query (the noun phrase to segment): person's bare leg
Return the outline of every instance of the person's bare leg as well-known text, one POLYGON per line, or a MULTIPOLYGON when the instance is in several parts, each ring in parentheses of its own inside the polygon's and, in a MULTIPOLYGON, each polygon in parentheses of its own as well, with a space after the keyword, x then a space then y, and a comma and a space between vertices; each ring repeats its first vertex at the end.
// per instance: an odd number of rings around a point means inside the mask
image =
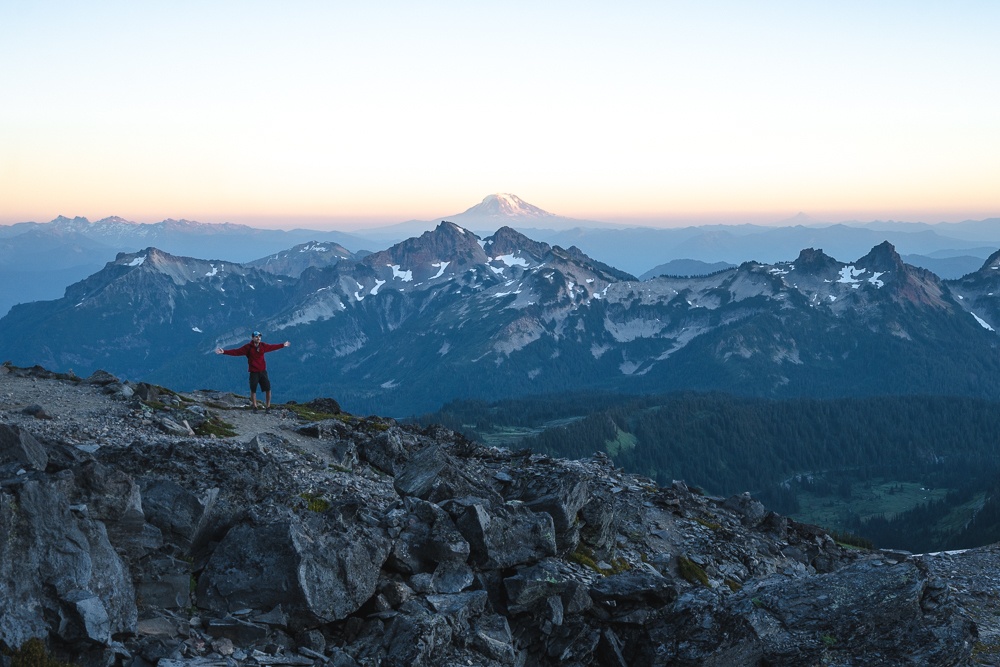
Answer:
POLYGON ((256 392, 251 392, 250 399, 251 397, 251 402, 253 409, 257 409, 258 407, 256 395, 256 392))
POLYGON ((271 404, 271 392, 272 391, 268 390, 265 393, 265 409, 269 409, 271 404))

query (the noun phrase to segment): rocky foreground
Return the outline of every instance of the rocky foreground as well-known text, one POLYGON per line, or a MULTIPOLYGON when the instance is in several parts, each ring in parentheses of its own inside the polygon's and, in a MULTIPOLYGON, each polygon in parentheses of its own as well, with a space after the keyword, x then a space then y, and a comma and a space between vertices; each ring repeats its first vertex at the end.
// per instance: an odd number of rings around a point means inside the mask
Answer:
POLYGON ((98 373, 86 379, 6 365, 0 368, 0 642, 3 664, 18 663, 39 638, 52 656, 86 666, 375 665, 394 666, 637 665, 997 665, 1000 558, 995 548, 926 557, 842 548, 822 530, 776 515, 746 495, 723 499, 703 496, 677 481, 669 489, 614 468, 606 457, 575 461, 484 447, 442 428, 417 429, 391 420, 343 414, 330 398, 251 415, 243 397, 208 391, 180 394, 98 373))

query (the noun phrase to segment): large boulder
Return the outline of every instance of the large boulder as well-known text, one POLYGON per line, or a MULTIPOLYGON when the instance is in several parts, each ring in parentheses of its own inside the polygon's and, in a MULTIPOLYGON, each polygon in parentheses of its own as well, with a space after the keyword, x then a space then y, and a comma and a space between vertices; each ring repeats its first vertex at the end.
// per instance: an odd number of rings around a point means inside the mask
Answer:
POLYGON ((591 498, 591 487, 589 476, 578 470, 569 468, 542 474, 525 475, 504 495, 509 499, 514 498, 521 501, 532 511, 547 513, 553 518, 557 547, 560 553, 570 553, 576 550, 580 539, 580 531, 581 523, 578 518, 578 514, 591 498))
POLYGON ((205 512, 205 507, 197 497, 172 480, 145 478, 140 481, 142 511, 148 521, 162 531, 164 537, 186 549, 190 547, 201 525, 205 512))
POLYGON ((555 531, 552 518, 548 513, 536 513, 520 504, 506 504, 492 505, 482 499, 473 497, 450 500, 443 505, 455 521, 457 527, 471 547, 470 561, 481 569, 502 569, 536 562, 556 553, 555 531))
POLYGON ((381 568, 389 554, 389 541, 381 530, 359 523, 343 523, 313 512, 316 516, 279 522, 241 524, 232 528, 214 551, 199 579, 197 593, 199 606, 216 612, 229 613, 243 609, 271 610, 280 604, 293 628, 306 628, 343 619, 359 609, 375 592, 381 568))
POLYGON ((390 514, 390 520, 398 524, 399 536, 394 545, 389 563, 394 569, 404 574, 410 574, 433 571, 438 563, 465 563, 470 553, 470 545, 458 530, 449 514, 435 504, 409 496, 405 501, 405 509, 390 514))
POLYGON ((44 447, 28 432, 19 427, 0 423, 0 466, 7 464, 14 464, 24 468, 42 471, 46 468, 48 457, 44 447))
POLYGON ((446 500, 468 496, 473 496, 486 499, 492 504, 503 504, 503 499, 485 479, 469 474, 464 465, 440 445, 432 445, 413 454, 394 478, 394 487, 401 496, 413 496, 439 504, 446 500))
POLYGON ((54 631, 62 641, 106 643, 114 634, 135 631, 137 620, 135 595, 129 570, 110 543, 103 524, 85 516, 82 507, 72 506, 58 485, 44 480, 27 479, 18 484, 7 486, 0 492, 0 543, 0 641, 8 646, 19 646, 32 637, 44 638, 54 631), (54 626, 51 619, 61 619, 54 626))

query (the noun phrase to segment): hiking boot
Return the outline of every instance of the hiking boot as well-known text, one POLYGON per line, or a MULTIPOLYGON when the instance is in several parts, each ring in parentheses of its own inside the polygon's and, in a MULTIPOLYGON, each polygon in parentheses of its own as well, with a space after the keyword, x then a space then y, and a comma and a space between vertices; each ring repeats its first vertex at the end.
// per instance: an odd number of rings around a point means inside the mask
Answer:
POLYGON ((257 413, 258 412, 258 408, 256 405, 252 405, 252 411, 253 413, 257 413))
POLYGON ((264 409, 265 414, 269 414, 271 409, 270 406, 266 406, 264 409))

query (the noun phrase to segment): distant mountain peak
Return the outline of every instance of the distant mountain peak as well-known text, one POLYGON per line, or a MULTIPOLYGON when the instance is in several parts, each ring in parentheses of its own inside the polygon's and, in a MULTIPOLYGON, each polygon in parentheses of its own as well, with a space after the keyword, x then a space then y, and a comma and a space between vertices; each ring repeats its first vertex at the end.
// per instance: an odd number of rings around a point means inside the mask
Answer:
POLYGON ((794 263, 796 268, 803 271, 812 272, 818 272, 822 270, 837 266, 838 261, 824 253, 822 249, 807 248, 802 250, 794 263))
POLYGON ((76 225, 89 225, 90 221, 86 217, 78 216, 71 218, 61 215, 59 215, 50 222, 50 224, 61 225, 75 224, 76 225))
POLYGON ((502 226, 492 236, 486 239, 484 248, 488 250, 492 255, 500 255, 509 253, 519 250, 524 250, 539 258, 543 256, 550 251, 550 245, 535 241, 508 226, 502 226))
POLYGON ((481 216, 503 218, 542 218, 555 217, 553 214, 526 202, 514 194, 504 193, 487 195, 480 203, 466 210, 460 215, 481 216))
POLYGON ((424 232, 420 237, 413 237, 394 245, 386 250, 371 254, 364 258, 363 262, 373 267, 380 268, 386 265, 396 264, 410 266, 430 266, 433 262, 454 261, 461 265, 481 263, 486 259, 478 238, 475 234, 450 221, 442 221, 434 230, 424 232))
POLYGON ((901 270, 905 267, 902 259, 892 244, 888 241, 884 241, 876 246, 864 257, 859 259, 857 263, 871 270, 882 271, 888 271, 901 270))
POLYGON ((816 222, 815 220, 805 213, 800 211, 793 216, 779 221, 778 224, 783 226, 806 225, 816 222))

